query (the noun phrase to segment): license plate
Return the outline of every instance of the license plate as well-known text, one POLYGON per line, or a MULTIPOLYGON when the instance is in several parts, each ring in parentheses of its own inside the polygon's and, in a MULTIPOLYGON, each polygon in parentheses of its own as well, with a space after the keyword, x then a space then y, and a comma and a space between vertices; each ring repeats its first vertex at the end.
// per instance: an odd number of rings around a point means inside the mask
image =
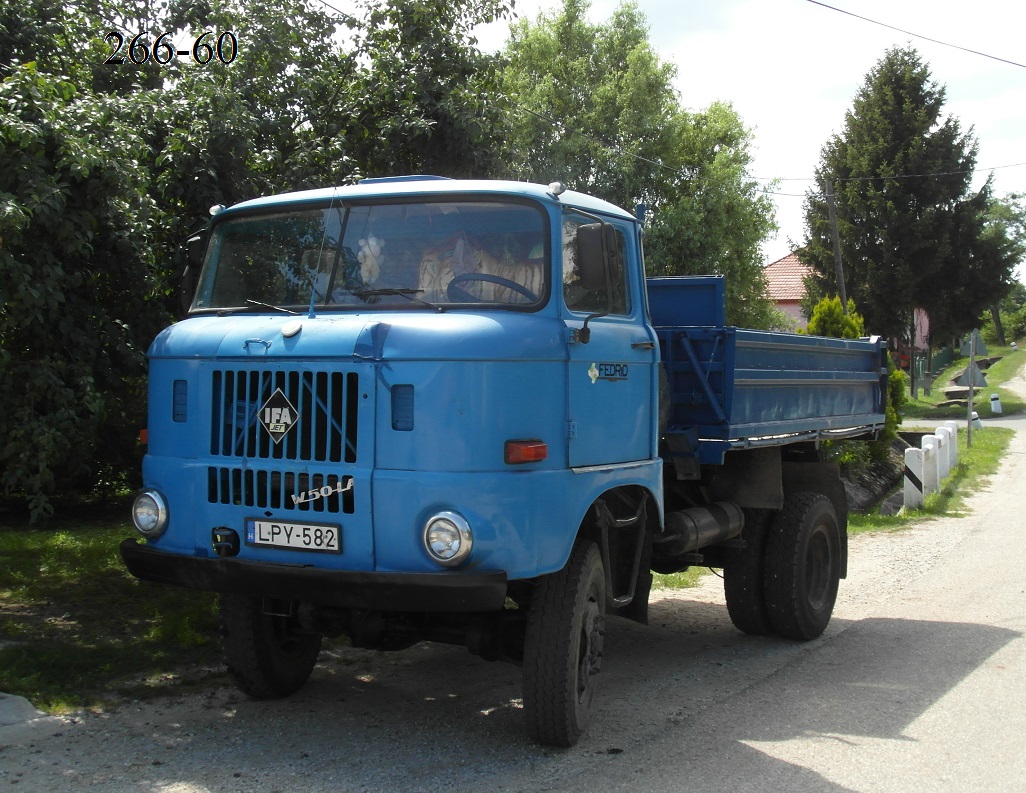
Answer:
POLYGON ((332 553, 341 553, 341 534, 340 527, 333 525, 283 522, 254 519, 248 519, 246 523, 246 541, 248 545, 332 553))

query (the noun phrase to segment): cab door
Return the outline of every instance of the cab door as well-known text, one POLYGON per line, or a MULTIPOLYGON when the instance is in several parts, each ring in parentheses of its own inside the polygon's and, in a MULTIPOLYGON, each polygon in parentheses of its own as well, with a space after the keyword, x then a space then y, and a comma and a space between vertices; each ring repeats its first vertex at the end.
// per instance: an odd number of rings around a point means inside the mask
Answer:
POLYGON ((577 241, 582 226, 589 226, 594 233, 595 219, 570 212, 564 217, 563 240, 563 318, 569 332, 568 380, 569 467, 605 465, 652 459, 655 455, 654 378, 658 349, 654 333, 646 320, 640 257, 634 239, 628 236, 629 227, 612 224, 605 230, 612 246, 609 276, 588 275, 577 241))

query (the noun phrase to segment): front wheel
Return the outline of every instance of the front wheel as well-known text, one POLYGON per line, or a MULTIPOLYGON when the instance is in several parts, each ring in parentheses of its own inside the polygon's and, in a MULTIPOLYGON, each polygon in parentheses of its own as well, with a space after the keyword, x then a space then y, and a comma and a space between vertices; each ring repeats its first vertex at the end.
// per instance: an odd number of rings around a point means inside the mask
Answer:
POLYGON ((526 632, 523 671, 523 700, 528 729, 532 738, 541 744, 562 747, 574 746, 584 731, 588 722, 596 688, 596 677, 601 668, 605 627, 605 574, 598 547, 590 541, 576 544, 564 569, 540 580, 532 597, 526 632))
POLYGON ((255 699, 275 699, 289 696, 304 685, 312 672, 321 648, 321 635, 302 631, 294 617, 265 613, 263 599, 234 594, 221 594, 220 601, 222 648, 225 662, 239 689, 255 699))
POLYGON ((834 508, 829 499, 821 494, 804 492, 792 494, 786 497, 783 509, 777 514, 767 540, 764 574, 767 613, 774 632, 783 637, 804 640, 816 638, 824 631, 831 617, 838 590, 840 575, 840 530, 834 508))

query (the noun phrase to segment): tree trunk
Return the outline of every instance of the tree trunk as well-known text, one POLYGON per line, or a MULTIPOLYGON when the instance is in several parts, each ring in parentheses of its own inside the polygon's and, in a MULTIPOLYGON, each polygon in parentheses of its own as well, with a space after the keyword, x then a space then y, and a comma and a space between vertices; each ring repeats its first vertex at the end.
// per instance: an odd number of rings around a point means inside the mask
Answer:
POLYGON ((915 364, 916 344, 916 326, 914 310, 910 324, 908 370, 910 390, 910 397, 915 400, 918 396, 916 389, 915 364))
POLYGON ((1006 346, 1005 335, 1001 321, 999 307, 996 305, 992 305, 990 309, 996 333, 998 346, 1006 346))

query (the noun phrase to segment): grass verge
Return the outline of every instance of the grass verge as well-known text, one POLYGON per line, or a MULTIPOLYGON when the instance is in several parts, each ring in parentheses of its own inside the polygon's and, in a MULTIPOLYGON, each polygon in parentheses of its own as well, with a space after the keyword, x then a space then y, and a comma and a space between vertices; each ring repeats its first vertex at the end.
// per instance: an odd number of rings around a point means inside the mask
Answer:
POLYGON ((117 549, 120 541, 135 534, 129 524, 108 514, 58 522, 51 528, 31 528, 0 519, 0 691, 25 697, 37 707, 54 714, 80 708, 96 709, 127 695, 138 697, 179 674, 183 668, 219 664, 216 603, 213 595, 147 584, 132 578, 122 566, 117 549))
POLYGON ((678 573, 668 574, 654 574, 653 579, 653 588, 678 589, 688 588, 696 586, 701 578, 710 572, 710 568, 700 567, 690 567, 687 569, 678 573))
MULTIPOLYGON (((1026 352, 1006 347, 990 350, 990 357, 1001 357, 984 374, 990 384, 979 391, 974 400, 974 409, 982 419, 992 418, 990 394, 998 394, 1004 415, 1026 410, 1026 403, 1016 394, 999 385, 1013 378, 1026 367, 1026 352)), ((917 399, 909 398, 901 410, 904 420, 917 420, 965 419, 967 415, 967 407, 960 405, 940 406, 946 400, 944 389, 948 383, 968 366, 969 358, 959 358, 937 374, 930 396, 922 392, 917 399)))

